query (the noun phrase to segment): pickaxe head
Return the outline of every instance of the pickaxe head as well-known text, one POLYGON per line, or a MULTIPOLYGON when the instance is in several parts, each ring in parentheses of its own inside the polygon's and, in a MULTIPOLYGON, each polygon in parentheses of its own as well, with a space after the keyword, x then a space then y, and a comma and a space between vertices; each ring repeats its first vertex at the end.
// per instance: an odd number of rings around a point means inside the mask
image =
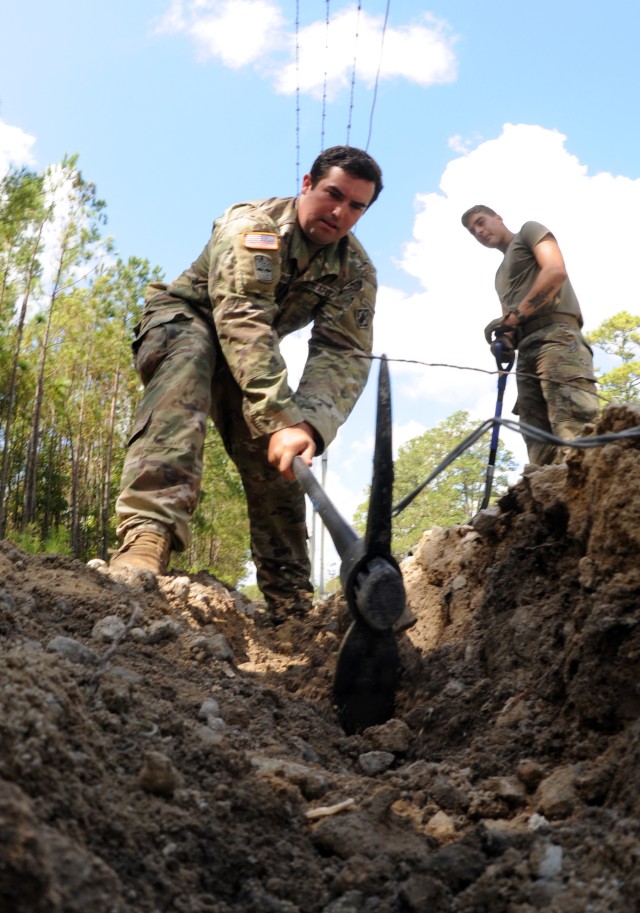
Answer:
POLYGON ((342 518, 301 459, 294 459, 294 472, 328 529, 341 560, 340 574, 344 592, 353 620, 340 648, 334 681, 333 694, 343 728, 350 733, 386 721, 392 715, 400 671, 399 656, 393 626, 405 610, 406 598, 401 571, 391 553, 393 470, 391 431, 392 427, 390 385, 387 361, 384 355, 380 364, 373 474, 365 538, 360 538, 342 518))

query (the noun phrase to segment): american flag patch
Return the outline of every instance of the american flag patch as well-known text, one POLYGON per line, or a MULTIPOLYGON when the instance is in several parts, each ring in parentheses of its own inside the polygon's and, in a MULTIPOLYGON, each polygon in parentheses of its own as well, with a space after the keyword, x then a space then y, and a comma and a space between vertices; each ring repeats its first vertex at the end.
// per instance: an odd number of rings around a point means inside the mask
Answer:
POLYGON ((264 250, 278 250, 279 244, 279 236, 275 233, 251 231, 243 234, 243 243, 246 248, 264 250))

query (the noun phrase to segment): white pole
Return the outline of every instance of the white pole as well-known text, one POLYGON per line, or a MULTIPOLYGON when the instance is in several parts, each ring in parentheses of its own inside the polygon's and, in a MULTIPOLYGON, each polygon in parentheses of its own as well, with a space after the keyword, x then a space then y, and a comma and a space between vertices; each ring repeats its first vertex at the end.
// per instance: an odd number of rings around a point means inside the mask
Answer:
POLYGON ((316 573, 316 517, 317 511, 312 507, 311 530, 309 547, 311 564, 311 579, 312 583, 315 583, 316 573))
MULTIPOLYGON (((321 523, 320 534, 320 579, 319 590, 320 594, 324 594, 325 590, 324 583, 324 554, 325 532, 325 527, 323 523, 321 523)), ((326 449, 321 456, 321 465, 322 469, 321 480, 322 487, 326 492, 326 481, 328 457, 328 453, 326 449)))

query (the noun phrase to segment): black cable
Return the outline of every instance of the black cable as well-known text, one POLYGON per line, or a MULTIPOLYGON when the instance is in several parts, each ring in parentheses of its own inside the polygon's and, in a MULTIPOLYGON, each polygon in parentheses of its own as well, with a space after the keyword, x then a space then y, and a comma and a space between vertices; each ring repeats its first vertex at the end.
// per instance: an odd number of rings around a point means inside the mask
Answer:
MULTIPOLYGON (((447 368, 462 371, 467 371, 485 374, 490 376, 502 373, 495 369, 480 368, 469 366, 444 363, 425 362, 419 359, 395 358, 390 356, 386 358, 389 363, 398 363, 419 365, 424 367, 443 368, 447 368)), ((581 391, 582 387, 577 383, 572 383, 566 380, 554 380, 550 378, 546 378, 546 382, 552 384, 552 383, 581 391)), ((352 356, 361 359, 367 358, 372 361, 379 360, 382 356, 374 354, 365 354, 358 352, 354 352, 352 356)), ((539 379, 537 375, 526 372, 521 372, 516 370, 512 374, 518 378, 528 378, 536 380, 539 379)), ((606 403, 610 401, 595 390, 594 394, 606 403)))
POLYGON ((485 433, 497 424, 520 433, 526 432, 527 437, 543 442, 551 443, 558 446, 582 449, 589 449, 625 439, 640 438, 640 425, 621 431, 567 440, 525 423, 510 419, 493 417, 484 422, 453 449, 448 456, 440 462, 427 479, 395 505, 392 510, 392 517, 398 516, 430 482, 467 449, 471 446, 485 433))
POLYGON ((612 432, 604 434, 566 440, 558 437, 553 434, 520 421, 502 418, 498 422, 511 430, 516 431, 522 434, 523 428, 528 436, 542 442, 547 442, 563 447, 569 447, 581 449, 590 449, 623 439, 631 439, 640 437, 640 426, 634 426, 619 432, 612 432))
POLYGON ((396 516, 404 510, 431 481, 445 469, 467 449, 471 446, 490 428, 495 424, 495 419, 493 418, 486 421, 473 432, 464 439, 440 462, 426 480, 417 487, 394 506, 392 510, 392 517, 396 516))
POLYGON ((380 73, 382 60, 382 56, 388 21, 390 5, 390 0, 387 1, 385 16, 381 40, 380 54, 374 87, 372 106, 370 114, 369 127, 369 131, 365 151, 368 151, 372 133, 373 116, 376 104, 377 96, 377 92, 380 73))

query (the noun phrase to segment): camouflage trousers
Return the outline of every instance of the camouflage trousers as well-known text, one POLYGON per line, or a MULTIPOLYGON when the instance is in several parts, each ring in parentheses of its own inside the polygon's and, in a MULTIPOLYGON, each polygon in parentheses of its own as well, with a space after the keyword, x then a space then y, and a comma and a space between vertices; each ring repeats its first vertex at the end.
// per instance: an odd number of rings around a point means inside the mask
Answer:
MULTIPOLYGON (((578 327, 552 324, 525 336, 519 345, 517 364, 517 404, 513 411, 518 414, 521 421, 551 433, 565 441, 580 436, 584 425, 597 417, 599 410, 599 399, 596 393, 591 350, 585 341, 578 327)), ((563 461, 567 450, 550 443, 540 442, 523 434, 530 462, 540 465, 563 461)))
POLYGON ((212 325, 185 307, 181 312, 146 314, 134 343, 135 364, 145 388, 136 414, 122 474, 121 491, 115 507, 119 522, 117 533, 120 538, 137 525, 159 525, 170 530, 173 550, 184 551, 190 540, 190 521, 199 499, 207 418, 212 417, 228 454, 239 470, 246 496, 250 527, 250 545, 257 572, 257 582, 270 608, 285 604, 295 609, 306 604, 311 590, 304 495, 297 482, 287 481, 267 460, 268 436, 252 439, 243 417, 241 392, 233 378, 220 351, 212 325))

